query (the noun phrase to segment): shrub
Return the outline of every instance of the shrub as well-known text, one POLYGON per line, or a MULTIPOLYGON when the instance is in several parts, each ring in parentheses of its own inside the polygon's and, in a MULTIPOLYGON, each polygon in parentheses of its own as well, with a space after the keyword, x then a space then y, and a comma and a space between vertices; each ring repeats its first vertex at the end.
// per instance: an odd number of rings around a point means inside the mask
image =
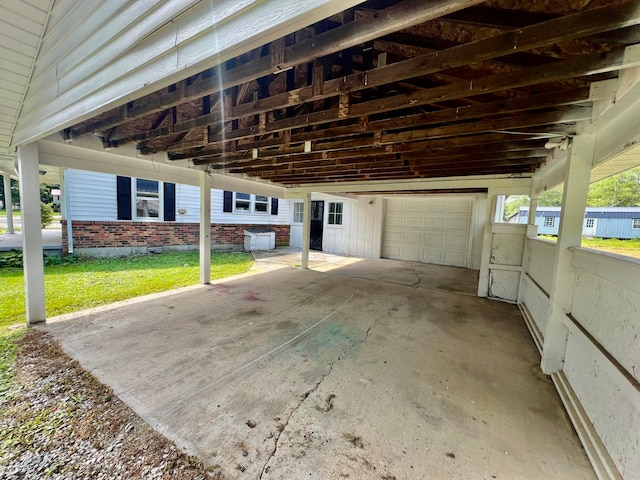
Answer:
POLYGON ((52 222, 54 213, 52 206, 41 201, 41 225, 43 229, 45 228, 52 222))

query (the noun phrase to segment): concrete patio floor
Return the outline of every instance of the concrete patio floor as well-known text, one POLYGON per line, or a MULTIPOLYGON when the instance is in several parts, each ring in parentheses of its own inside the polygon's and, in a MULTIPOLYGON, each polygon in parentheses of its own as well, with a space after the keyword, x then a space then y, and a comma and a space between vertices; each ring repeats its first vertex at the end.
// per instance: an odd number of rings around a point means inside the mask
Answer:
POLYGON ((69 317, 41 327, 55 335, 68 353, 110 387, 144 419, 190 453, 200 456, 208 465, 218 465, 228 478, 267 479, 586 479, 595 477, 550 381, 538 371, 539 356, 516 306, 475 297, 476 271, 401 261, 312 257, 313 270, 306 271, 288 266, 299 254, 287 259, 263 255, 256 273, 142 299, 69 317))

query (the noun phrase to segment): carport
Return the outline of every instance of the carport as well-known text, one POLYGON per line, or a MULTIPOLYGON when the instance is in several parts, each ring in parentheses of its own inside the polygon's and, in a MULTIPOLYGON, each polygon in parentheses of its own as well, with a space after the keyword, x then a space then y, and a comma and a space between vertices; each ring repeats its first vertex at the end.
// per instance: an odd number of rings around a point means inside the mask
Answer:
MULTIPOLYGON (((19 169, 23 213, 28 323, 45 321, 38 197, 40 164, 55 169, 73 168, 197 185, 201 187, 201 284, 209 284, 210 188, 304 201, 301 267, 308 268, 312 194, 332 195, 350 199, 360 216, 352 237, 365 256, 409 258, 408 218, 402 199, 474 197, 469 210, 480 224, 480 235, 446 229, 437 253, 466 262, 478 252, 477 296, 517 303, 541 357, 541 370, 551 377, 597 475, 602 478, 640 477, 639 451, 640 413, 639 361, 640 265, 636 262, 579 248, 588 183, 639 164, 637 112, 640 107, 639 11, 637 2, 456 1, 248 1, 209 2, 193 0, 93 2, 16 0, 0 12, 10 25, 11 46, 0 51, 10 74, 0 91, 3 111, 0 140, 6 148, 2 169, 12 175, 19 169), (503 195, 529 194, 533 213, 539 193, 560 184, 565 190, 557 244, 538 240, 532 217, 528 225, 499 224, 503 195), (454 241, 467 241, 467 258, 454 248, 454 241), (388 227, 397 206, 395 230, 388 227)), ((446 292, 448 327, 454 329, 456 307, 471 315, 489 300, 446 292)), ((296 276, 308 281, 315 273, 287 269, 280 278, 288 292, 296 276)), ((491 365, 491 374, 505 375, 513 358, 491 365)), ((343 303, 318 295, 331 305, 316 305, 327 316, 343 303)), ((423 297, 415 315, 427 314, 437 306, 423 297)), ((516 307, 496 302, 484 308, 504 309, 506 319, 516 307)), ((515 396, 509 404, 517 409, 529 400, 515 396)), ((467 318, 460 328, 473 334, 474 322, 467 318)), ((217 287, 200 287, 203 302, 217 287)), ((465 346, 458 344, 449 359, 464 355, 465 346)), ((493 329, 480 343, 495 341, 499 334, 493 329)), ((422 244, 419 259, 434 259, 422 244)), ((519 340, 509 338, 503 348, 513 349, 519 340)), ((317 387, 316 404, 327 393, 317 387)), ((386 421, 389 408, 375 411, 386 421)), ((415 237, 425 240, 432 226, 415 237)), ((518 423, 517 432, 523 436, 528 430, 518 423)), ((429 294, 446 295, 436 287, 429 294)), ((283 302, 282 313, 294 306, 283 302)), ((375 280, 386 280, 382 269, 375 280)))
POLYGON ((209 465, 217 465, 230 478, 292 479, 368 478, 595 478, 550 381, 539 371, 538 356, 516 306, 476 297, 474 276, 465 269, 391 260, 334 258, 307 271, 287 266, 132 302, 109 309, 75 315, 46 325, 68 351, 151 424, 188 451, 198 454, 209 465))

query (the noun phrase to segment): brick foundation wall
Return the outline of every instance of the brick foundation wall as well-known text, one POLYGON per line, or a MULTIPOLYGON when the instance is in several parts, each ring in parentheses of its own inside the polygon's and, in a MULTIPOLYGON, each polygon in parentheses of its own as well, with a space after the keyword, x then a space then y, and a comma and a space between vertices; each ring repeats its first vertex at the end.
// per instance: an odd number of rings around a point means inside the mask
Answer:
MULTIPOLYGON (((156 222, 108 221, 83 221, 77 220, 72 222, 74 248, 80 249, 101 248, 140 247, 199 246, 199 223, 156 222)), ((290 225, 250 225, 228 224, 211 224, 211 245, 231 245, 238 249, 242 249, 244 245, 244 229, 249 228, 271 228, 276 234, 276 245, 289 245, 290 235, 290 225)), ((62 244, 64 253, 68 253, 67 230, 67 221, 62 220, 62 244)))

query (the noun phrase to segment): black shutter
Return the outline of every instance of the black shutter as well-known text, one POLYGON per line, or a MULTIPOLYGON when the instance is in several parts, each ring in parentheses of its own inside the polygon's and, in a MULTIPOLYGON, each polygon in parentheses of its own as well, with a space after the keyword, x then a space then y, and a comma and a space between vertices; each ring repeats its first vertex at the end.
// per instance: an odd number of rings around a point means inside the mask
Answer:
POLYGON ((164 182, 164 221, 175 221, 176 204, 175 193, 176 189, 175 187, 175 183, 170 183, 164 182))
POLYGON ((118 220, 132 220, 132 210, 131 187, 131 178, 129 177, 117 176, 117 216, 118 220))
POLYGON ((223 204, 223 212, 226 212, 231 213, 233 210, 233 192, 229 191, 224 191, 223 204))
POLYGON ((271 198, 271 215, 278 215, 278 198, 271 198))

